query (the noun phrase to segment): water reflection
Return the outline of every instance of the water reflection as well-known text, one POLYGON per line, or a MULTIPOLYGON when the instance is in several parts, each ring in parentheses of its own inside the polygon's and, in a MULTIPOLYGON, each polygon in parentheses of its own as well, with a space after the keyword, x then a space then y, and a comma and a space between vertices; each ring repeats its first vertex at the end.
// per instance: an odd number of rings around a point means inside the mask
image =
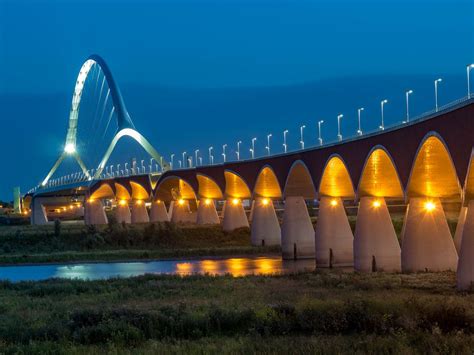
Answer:
POLYGON ((94 263, 59 265, 41 265, 0 267, 0 279, 5 279, 13 281, 42 280, 52 278, 79 279, 84 280, 105 279, 115 277, 129 277, 147 274, 173 274, 182 275, 203 274, 220 275, 229 274, 235 277, 254 274, 259 275, 278 274, 314 270, 316 266, 314 260, 283 261, 280 257, 256 257, 254 258, 237 258, 215 259, 189 260, 182 261, 178 260, 166 260, 147 262, 94 263))

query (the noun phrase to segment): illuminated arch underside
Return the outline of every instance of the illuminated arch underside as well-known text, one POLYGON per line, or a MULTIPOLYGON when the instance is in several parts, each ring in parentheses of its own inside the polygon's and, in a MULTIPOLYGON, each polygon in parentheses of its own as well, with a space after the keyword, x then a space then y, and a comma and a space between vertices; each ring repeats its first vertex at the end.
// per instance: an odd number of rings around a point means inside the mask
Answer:
POLYGON ((197 174, 197 178, 199 186, 199 196, 202 197, 212 199, 222 199, 223 195, 221 190, 215 181, 206 176, 201 174, 197 174))
POLYGON ((177 177, 169 177, 162 181, 159 185, 156 192, 155 197, 156 200, 171 201, 179 199, 196 199, 196 195, 193 188, 185 181, 177 177))
POLYGON ((236 174, 229 171, 225 171, 225 175, 226 187, 225 192, 226 196, 238 198, 251 198, 251 192, 244 180, 236 174))
POLYGON ((448 199, 460 199, 460 189, 456 173, 450 156, 446 148, 440 139, 434 136, 429 136, 424 142, 419 150, 413 165, 407 190, 408 197, 436 197, 448 199))
POLYGON ((359 183, 358 193, 359 197, 370 196, 396 198, 404 198, 403 189, 394 165, 387 152, 380 148, 374 150, 370 155, 367 161, 359 183))
POLYGON ((324 170, 323 175, 321 179, 319 191, 320 196, 325 196, 349 198, 354 198, 355 195, 352 183, 347 169, 343 161, 338 157, 332 157, 327 164, 324 170))
POLYGON ((254 190, 255 195, 259 197, 280 198, 282 194, 280 186, 276 176, 271 168, 265 166, 261 171, 257 178, 257 181, 254 190))
POLYGON ((130 183, 132 191, 132 197, 133 199, 142 200, 148 200, 150 196, 146 189, 141 185, 133 181, 130 181, 130 183))
POLYGON ((465 192, 464 198, 465 202, 467 202, 473 199, 474 199, 474 178, 473 159, 474 155, 471 155, 471 159, 469 165, 469 169, 466 180, 465 185, 465 192))
POLYGON ((131 198, 130 192, 128 191, 126 187, 116 182, 114 183, 115 185, 116 193, 115 195, 117 199, 124 200, 130 200, 131 198))
POLYGON ((115 194, 112 188, 109 184, 102 184, 98 189, 91 194, 90 198, 95 199, 114 198, 115 194))
POLYGON ((306 199, 315 199, 317 196, 311 176, 308 170, 304 164, 300 162, 296 162, 293 166, 290 171, 287 179, 285 188, 284 193, 285 197, 292 196, 300 196, 306 199))

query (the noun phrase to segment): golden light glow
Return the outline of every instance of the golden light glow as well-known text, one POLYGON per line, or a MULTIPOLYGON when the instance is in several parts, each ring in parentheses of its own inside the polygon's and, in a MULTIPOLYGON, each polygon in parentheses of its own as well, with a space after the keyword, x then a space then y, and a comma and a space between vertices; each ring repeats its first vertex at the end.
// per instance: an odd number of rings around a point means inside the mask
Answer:
POLYGON ((374 208, 379 208, 381 206, 381 202, 378 200, 374 200, 372 204, 374 208))
POLYGON ((122 198, 119 202, 119 205, 124 206, 127 204, 127 201, 123 199, 122 198))
POLYGON ((270 202, 270 200, 266 198, 265 197, 262 201, 262 204, 265 206, 269 204, 270 202))
POLYGON ((337 200, 336 199, 332 199, 330 203, 332 207, 333 206, 337 206, 337 200))
POLYGON ((330 159, 325 168, 321 180, 320 187, 319 191, 321 196, 343 197, 352 198, 356 197, 354 191, 349 173, 343 161, 339 157, 335 156, 330 159))
POLYGON ((297 162, 291 169, 288 175, 284 192, 285 196, 301 196, 307 199, 315 199, 317 196, 315 188, 310 174, 305 165, 301 162, 297 162))
POLYGON ((460 190, 456 173, 450 156, 446 148, 441 140, 435 136, 431 136, 425 140, 418 153, 414 162, 408 187, 408 197, 420 197, 424 196, 441 198, 460 199, 460 190))
POLYGON ((131 199, 131 196, 129 192, 126 187, 121 184, 115 182, 116 194, 116 198, 123 200, 127 200, 131 199))
POLYGON ((238 205, 240 201, 239 199, 235 198, 232 200, 232 204, 234 205, 238 205))
POLYGON ((90 198, 86 201, 89 203, 92 203, 96 200, 94 198, 90 198))
POLYGON ((185 200, 183 199, 179 199, 178 202, 179 205, 182 206, 185 204, 185 200))
POLYGON ((392 197, 403 198, 403 189, 394 165, 393 164, 391 159, 385 150, 378 148, 373 151, 368 158, 360 179, 358 191, 359 197, 369 196, 384 197, 392 197))
POLYGON ((73 210, 75 206, 71 204, 69 207, 72 211, 73 210))
POLYGON ((426 202, 425 202, 424 206, 425 210, 429 211, 428 212, 432 211, 436 208, 435 203, 431 202, 433 201, 428 201, 426 202))
POLYGON ((271 168, 265 167, 259 174, 255 186, 254 191, 257 196, 268 197, 273 197, 278 198, 282 196, 281 189, 278 181, 276 176, 271 168))
POLYGON ((146 189, 141 185, 135 182, 131 181, 130 182, 130 183, 132 191, 132 198, 140 200, 147 200, 149 197, 149 195, 146 189))
POLYGON ((226 195, 230 197, 245 198, 251 198, 251 192, 244 180, 236 174, 228 171, 225 171, 226 190, 225 191, 226 195))
POLYGON ((201 174, 197 174, 196 176, 198 181, 199 187, 198 194, 202 197, 212 199, 222 199, 223 195, 221 190, 215 181, 208 177, 201 174))
POLYGON ((207 199, 204 201, 205 205, 209 206, 210 204, 211 206, 212 200, 211 199, 207 199))
POLYGON ((143 201, 141 200, 137 200, 136 199, 135 204, 140 205, 144 204, 143 203, 143 201))
POLYGON ((165 201, 170 201, 175 200, 179 198, 188 199, 195 199, 196 197, 195 193, 192 187, 187 183, 183 180, 176 177, 170 177, 161 182, 156 191, 155 198, 165 201))

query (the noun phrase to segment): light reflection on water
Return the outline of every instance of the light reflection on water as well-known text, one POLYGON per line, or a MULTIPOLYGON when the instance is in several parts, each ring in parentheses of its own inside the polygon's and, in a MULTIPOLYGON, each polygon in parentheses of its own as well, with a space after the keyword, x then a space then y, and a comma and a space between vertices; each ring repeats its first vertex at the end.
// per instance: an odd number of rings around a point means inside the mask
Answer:
POLYGON ((203 274, 220 275, 229 274, 235 277, 254 274, 261 275, 289 273, 315 270, 315 260, 284 261, 279 257, 236 258, 191 260, 165 260, 146 262, 91 263, 75 264, 36 265, 18 266, 10 266, 0 267, 0 279, 15 281, 42 280, 53 278, 78 279, 84 280, 105 279, 115 277, 129 277, 147 274, 175 274, 180 275, 203 274))

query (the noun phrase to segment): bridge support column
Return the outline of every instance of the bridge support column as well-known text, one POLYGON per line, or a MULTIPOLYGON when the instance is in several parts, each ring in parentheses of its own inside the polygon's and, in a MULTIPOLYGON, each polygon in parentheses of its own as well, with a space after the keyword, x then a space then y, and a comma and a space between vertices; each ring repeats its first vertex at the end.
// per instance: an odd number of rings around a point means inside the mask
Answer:
POLYGON ((145 204, 144 201, 140 200, 135 200, 131 208, 131 223, 146 223, 150 222, 150 221, 147 209, 145 204))
POLYGON ((228 199, 226 202, 223 223, 223 230, 228 232, 243 227, 249 227, 249 225, 245 211, 241 200, 236 198, 232 199, 228 199))
POLYGON ((125 223, 130 224, 131 222, 131 214, 129 206, 128 201, 124 200, 120 200, 116 207, 115 216, 116 214, 116 219, 118 223, 125 223))
POLYGON ((189 202, 188 200, 180 200, 173 204, 172 208, 171 221, 174 223, 195 223, 196 221, 196 217, 195 213, 192 213, 190 209, 189 202))
POLYGON ((103 205, 102 200, 98 199, 90 199, 86 202, 85 209, 84 220, 86 225, 100 225, 107 224, 108 220, 103 205))
POLYGON ((346 265, 353 265, 353 236, 344 207, 342 198, 321 197, 317 222, 315 232, 316 258, 318 266, 332 266, 337 264, 341 266, 346 265))
POLYGON ((254 208, 253 218, 251 226, 251 241, 253 246, 277 245, 281 245, 281 231, 279 222, 271 199, 265 198, 256 199, 253 204, 254 208))
POLYGON ((150 222, 169 222, 170 220, 168 213, 166 209, 166 206, 164 202, 160 200, 156 200, 158 201, 153 201, 152 204, 150 212, 150 222))
POLYGON ((454 240, 455 245, 457 253, 460 255, 460 251, 462 238, 463 231, 465 224, 468 207, 461 207, 460 214, 459 213, 458 221, 455 233, 454 240))
POLYGON ((202 199, 199 203, 197 213, 197 225, 216 224, 220 224, 220 220, 216 209, 214 201, 211 199, 202 199))
POLYGON ((256 201, 252 199, 251 206, 249 214, 248 221, 251 223, 253 220, 255 209, 255 205, 256 201))
POLYGON ((372 271, 382 271, 397 272, 401 271, 401 251, 388 209, 384 198, 368 197, 362 197, 360 201, 354 238, 354 270, 367 272, 372 271))
POLYGON ((405 227, 401 250, 402 270, 403 272, 456 270, 458 259, 454 244, 441 203, 439 198, 430 199, 422 198, 413 198, 410 199, 406 216, 405 227))
POLYGON ((32 225, 43 225, 48 224, 48 220, 47 216, 46 209, 42 203, 41 199, 35 198, 33 198, 31 205, 31 211, 32 209, 30 220, 32 225))
POLYGON ((457 273, 457 288, 461 290, 467 290, 471 289, 474 281, 474 200, 470 200, 464 218, 464 226, 462 233, 457 273))
POLYGON ((281 231, 282 255, 283 259, 296 259, 315 258, 315 237, 314 230, 307 208, 304 198, 300 196, 296 196, 294 197, 286 197, 285 202, 283 220, 281 231))

